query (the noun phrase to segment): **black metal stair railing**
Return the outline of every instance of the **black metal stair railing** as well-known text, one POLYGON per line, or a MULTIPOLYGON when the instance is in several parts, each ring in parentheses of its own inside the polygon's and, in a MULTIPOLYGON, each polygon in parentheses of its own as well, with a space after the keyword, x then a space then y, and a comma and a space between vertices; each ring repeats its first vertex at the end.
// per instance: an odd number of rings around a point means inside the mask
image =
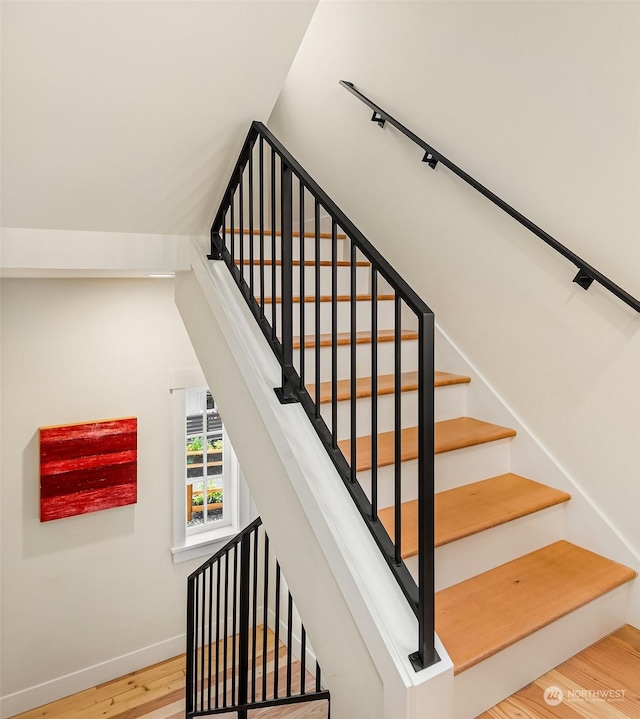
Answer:
POLYGON ((210 259, 224 260, 282 368, 282 384, 276 391, 282 403, 300 402, 327 451, 418 620, 418 649, 410 658, 416 670, 438 661, 434 640, 434 313, 263 124, 253 121, 212 225, 210 259), (417 477, 418 505, 418 570, 416 583, 404 561, 401 530, 403 489, 417 477), (378 376, 386 366, 393 397, 387 413, 379 410, 378 376), (370 376, 371 407, 363 412, 356 400, 364 377, 370 376), (392 504, 395 523, 390 537, 379 519, 378 509, 392 504), (391 459, 382 460, 377 451, 383 435, 393 433, 391 459), (413 411, 415 432, 409 440, 403 436, 403 415, 413 411), (418 392, 404 393, 402 384, 408 371, 417 377, 418 392), (411 443, 411 468, 403 461, 408 447, 411 443), (379 475, 390 472, 391 491, 379 475), (364 441, 363 423, 370 440, 364 441), (338 304, 350 310, 338 313, 338 304))
POLYGON ((574 264, 578 271, 573 281, 586 291, 595 281, 637 312, 640 312, 640 301, 607 277, 494 193, 393 117, 356 88, 352 82, 340 81, 341 85, 372 110, 373 114, 370 119, 383 128, 387 122, 398 130, 424 151, 423 161, 433 169, 440 163, 451 171, 564 257, 574 264))
POLYGON ((279 564, 270 549, 269 540, 259 517, 189 576, 187 604, 186 695, 186 719, 235 712, 239 719, 247 719, 250 710, 313 701, 330 701, 329 692, 322 688, 320 667, 316 661, 311 674, 307 662, 309 645, 305 629, 298 617, 291 594, 285 584, 279 564))

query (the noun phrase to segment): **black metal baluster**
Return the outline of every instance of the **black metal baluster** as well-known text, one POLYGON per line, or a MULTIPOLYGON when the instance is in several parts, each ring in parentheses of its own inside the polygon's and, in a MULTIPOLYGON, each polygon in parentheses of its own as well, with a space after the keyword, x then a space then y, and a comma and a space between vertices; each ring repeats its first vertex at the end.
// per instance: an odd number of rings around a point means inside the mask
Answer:
POLYGON ((356 247, 355 242, 351 239, 350 252, 350 443, 350 476, 351 482, 356 482, 356 454, 357 446, 356 442, 357 434, 356 399, 357 361, 356 325, 357 317, 356 254, 356 247))
POLYGON ((269 538, 265 532, 264 539, 264 573, 263 604, 263 619, 262 674, 262 699, 264 702, 267 698, 267 673, 268 619, 269 588, 268 584, 269 576, 269 538))
POLYGON ((240 249, 239 254, 240 284, 241 290, 243 287, 245 274, 244 261, 244 246, 245 242, 244 233, 244 169, 240 177, 240 183, 238 188, 239 198, 239 206, 238 210, 239 218, 239 245, 240 249))
POLYGON ((321 686, 321 672, 320 667, 318 662, 316 660, 316 692, 320 692, 322 687, 321 686))
MULTIPOLYGON (((264 236, 264 142, 262 137, 260 137, 259 146, 259 222, 260 244, 260 259, 259 272, 260 276, 259 280, 260 286, 260 318, 263 319, 265 315, 264 310, 265 290, 264 292, 265 278, 264 236)), ((272 257, 272 263, 275 263, 275 258, 272 257)))
POLYGON ((371 269, 371 293, 372 299, 371 330, 371 444, 371 490, 372 520, 377 521, 378 503, 378 330, 378 272, 372 264, 371 269))
POLYGON ((434 429, 434 384, 433 380, 435 368, 434 357, 434 314, 423 314, 418 316, 419 345, 418 356, 418 544, 419 637, 418 652, 409 658, 417 657, 413 664, 418 669, 428 666, 439 660, 434 644, 435 623, 434 608, 435 581, 434 576, 434 536, 435 528, 434 513, 435 509, 434 490, 434 454, 435 450, 434 429))
POLYGON ((305 353, 304 349, 305 327, 305 253, 304 218, 304 193, 305 189, 302 181, 299 181, 299 221, 300 243, 299 264, 300 262, 300 275, 299 290, 300 300, 299 304, 300 318, 300 338, 301 342, 300 357, 300 380, 301 390, 305 385, 305 353))
POLYGON ((208 566, 209 582, 208 596, 209 600, 208 625, 208 667, 207 708, 211 710, 212 678, 212 652, 213 610, 213 565, 208 566))
POLYGON ((271 153, 271 243, 272 271, 271 294, 271 315, 272 339, 276 341, 277 335, 276 306, 276 155, 275 150, 272 146, 271 153))
POLYGON ((228 651, 228 617, 229 583, 229 554, 228 552, 224 555, 225 563, 225 574, 224 607, 224 627, 223 650, 223 707, 228 707, 227 696, 227 685, 228 663, 227 657, 228 651))
POLYGON ((204 699, 205 695, 205 634, 206 588, 204 577, 202 577, 202 581, 199 584, 201 588, 199 600, 199 604, 201 608, 200 645, 200 664, 201 668, 200 695, 200 710, 204 709, 205 701, 204 699))
POLYGON ((231 222, 230 223, 230 244, 231 266, 231 270, 234 278, 239 284, 239 277, 237 274, 235 251, 235 191, 231 198, 230 215, 231 222))
POLYGON ((232 611, 232 663, 231 686, 231 699, 232 703, 237 702, 236 693, 236 667, 238 666, 236 662, 236 651, 238 639, 237 632, 237 613, 236 609, 238 605, 237 603, 238 585, 238 545, 234 543, 233 550, 233 588, 232 611))
POLYGON ((321 295, 321 287, 320 272, 321 268, 320 235, 320 206, 318 200, 315 199, 314 211, 315 239, 315 348, 315 417, 320 419, 320 392, 321 372, 320 335, 321 307, 320 303, 321 295))
POLYGON ((301 669, 300 690, 300 694, 303 695, 306 693, 306 631, 303 624, 301 627, 301 669))
POLYGON ((292 640, 293 618, 293 600, 290 592, 288 592, 287 623, 287 656, 286 679, 286 696, 290 697, 292 693, 292 640))
POLYGON ((215 671, 216 679, 215 702, 215 708, 219 708, 220 680, 219 670, 220 650, 220 627, 221 623, 220 618, 220 596, 221 574, 221 562, 220 559, 217 563, 217 576, 216 599, 216 650, 215 671))
POLYGON ((274 632, 275 636, 274 651, 274 668, 273 672, 274 676, 273 693, 273 698, 278 698, 278 682, 279 662, 280 610, 281 573, 280 566, 276 559, 275 597, 275 625, 274 632))
POLYGON ((401 300, 399 295, 396 291, 394 305, 394 417, 394 528, 395 562, 399 564, 402 562, 401 551, 401 487, 402 469, 401 464, 402 460, 401 393, 401 300))
POLYGON ((337 225, 335 219, 332 219, 331 242, 331 263, 332 285, 331 308, 331 350, 332 354, 331 359, 331 409, 332 423, 331 427, 332 437, 332 448, 337 449, 338 436, 337 403, 338 362, 337 329, 337 225))
MULTIPOLYGON (((241 542, 240 576, 239 633, 238 666, 238 693, 237 706, 247 705, 248 699, 249 650, 250 577, 250 550, 251 534, 244 533, 241 542)), ((247 719, 247 709, 238 711, 238 719, 247 719)))
POLYGON ((186 711, 188 715, 195 710, 195 689, 197 685, 196 666, 195 656, 197 616, 197 609, 195 600, 196 592, 197 577, 190 577, 187 586, 187 626, 186 641, 187 645, 186 654, 186 711))
MULTIPOLYGON (((281 311, 282 377, 282 387, 277 389, 276 392, 281 403, 289 403, 297 401, 294 391, 293 377, 295 372, 293 364, 293 295, 292 288, 293 276, 292 253, 292 173, 291 169, 285 162, 281 160, 281 279, 282 283, 281 294, 281 311)), ((302 353, 305 347, 301 346, 302 353)))
POLYGON ((252 615, 253 619, 252 626, 252 658, 251 689, 251 701, 256 702, 256 672, 257 650, 257 636, 256 632, 258 627, 257 612, 258 582, 258 556, 259 542, 258 527, 256 527, 253 533, 253 596, 252 615))
POLYGON ((249 280, 250 296, 254 298, 254 186, 253 147, 249 157, 248 177, 249 211, 249 280))

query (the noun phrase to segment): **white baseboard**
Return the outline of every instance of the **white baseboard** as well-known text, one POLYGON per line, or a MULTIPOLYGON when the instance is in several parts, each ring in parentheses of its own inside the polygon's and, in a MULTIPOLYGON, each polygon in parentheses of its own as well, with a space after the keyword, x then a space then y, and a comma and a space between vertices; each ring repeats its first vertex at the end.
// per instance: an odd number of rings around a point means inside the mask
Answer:
POLYGON ((0 697, 0 719, 5 719, 70 695, 90 688, 184 653, 186 641, 185 635, 183 634, 158 643, 54 679, 5 696, 0 697))

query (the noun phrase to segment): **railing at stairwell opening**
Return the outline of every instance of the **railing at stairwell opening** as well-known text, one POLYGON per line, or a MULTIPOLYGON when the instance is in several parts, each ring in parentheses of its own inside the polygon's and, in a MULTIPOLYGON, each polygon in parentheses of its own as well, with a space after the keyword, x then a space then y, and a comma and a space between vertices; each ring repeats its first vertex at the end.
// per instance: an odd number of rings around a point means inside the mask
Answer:
POLYGON ((370 119, 383 129, 388 122, 424 151, 422 161, 434 170, 440 163, 447 168, 557 252, 574 264, 578 271, 572 281, 587 291, 594 281, 600 285, 637 312, 640 312, 640 301, 607 277, 498 196, 424 140, 414 133, 356 88, 352 82, 340 81, 340 85, 374 111, 370 119))
POLYGON ((279 564, 272 551, 260 518, 258 518, 188 577, 186 675, 186 719, 236 712, 238 719, 247 719, 250 710, 310 702, 326 702, 326 718, 330 716, 330 693, 322 687, 321 669, 314 657, 304 626, 301 622, 279 564))
POLYGON ((418 649, 409 656, 416 671, 439 661, 434 641, 434 313, 262 123, 252 123, 211 228, 211 259, 224 260, 282 368, 282 386, 275 390, 282 403, 300 402, 415 615, 418 623, 418 649), (418 518, 418 565, 416 582, 405 563, 401 530, 403 493, 412 480, 417 482, 418 518), (393 528, 387 532, 379 519, 380 507, 392 506, 393 528), (380 436, 392 436, 392 458, 379 457, 380 436), (412 416, 416 429, 408 441, 400 432, 407 416, 412 416), (370 395, 370 408, 359 410, 356 400, 368 378, 364 391, 370 395), (411 443, 413 463, 403 463, 407 441, 411 443), (390 482, 378 480, 383 471, 393 473, 390 482), (390 404, 386 413, 379 411, 383 396, 390 404), (379 368, 391 367, 386 376, 378 378, 379 368), (402 392, 413 380, 415 392, 402 392), (338 314, 338 302, 350 310, 338 314), (372 437, 368 445, 361 440, 366 435, 372 437))

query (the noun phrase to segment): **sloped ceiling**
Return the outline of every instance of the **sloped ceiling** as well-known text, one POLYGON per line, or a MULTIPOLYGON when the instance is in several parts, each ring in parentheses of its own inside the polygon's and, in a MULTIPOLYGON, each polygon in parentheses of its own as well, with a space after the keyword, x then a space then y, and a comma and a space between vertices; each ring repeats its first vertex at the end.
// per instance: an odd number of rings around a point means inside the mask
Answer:
POLYGON ((2 227, 182 235, 205 234, 251 119, 267 120, 315 8, 316 1, 164 1, 51 1, 39 2, 2 2, 2 227))

